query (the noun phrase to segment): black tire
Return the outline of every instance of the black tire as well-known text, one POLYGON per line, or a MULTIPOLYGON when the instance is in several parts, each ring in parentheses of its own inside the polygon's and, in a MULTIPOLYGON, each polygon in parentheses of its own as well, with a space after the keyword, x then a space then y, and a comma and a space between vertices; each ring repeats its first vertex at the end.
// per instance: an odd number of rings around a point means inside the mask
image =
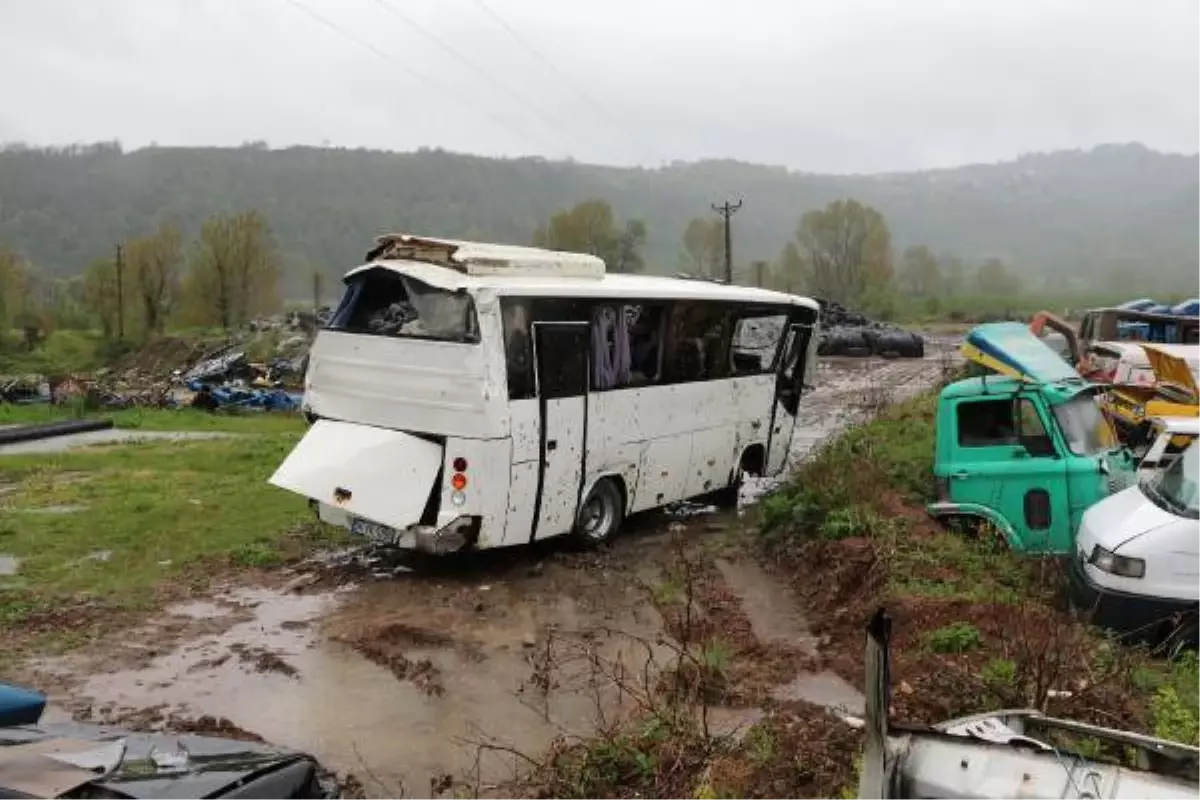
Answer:
POLYGON ((613 479, 603 478, 596 482, 579 509, 576 522, 571 534, 572 540, 577 546, 587 549, 595 548, 609 541, 618 531, 624 516, 624 504, 621 491, 613 479))

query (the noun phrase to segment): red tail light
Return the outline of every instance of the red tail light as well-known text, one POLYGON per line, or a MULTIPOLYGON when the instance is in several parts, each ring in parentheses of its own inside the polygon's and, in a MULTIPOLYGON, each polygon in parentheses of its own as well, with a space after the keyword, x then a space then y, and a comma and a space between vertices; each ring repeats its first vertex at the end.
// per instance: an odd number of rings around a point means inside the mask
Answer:
POLYGON ((453 460, 452 465, 455 472, 461 473, 467 471, 468 463, 466 459, 462 457, 458 457, 453 460))

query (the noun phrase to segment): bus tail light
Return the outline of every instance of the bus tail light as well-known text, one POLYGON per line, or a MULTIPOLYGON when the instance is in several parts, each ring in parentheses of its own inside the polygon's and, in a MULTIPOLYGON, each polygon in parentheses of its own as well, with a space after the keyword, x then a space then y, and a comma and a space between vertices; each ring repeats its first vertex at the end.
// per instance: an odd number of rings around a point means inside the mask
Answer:
POLYGON ((456 491, 461 491, 465 489, 467 485, 467 477, 460 472, 453 475, 450 482, 452 488, 456 491))
POLYGON ((457 457, 452 461, 453 470, 458 473, 463 473, 467 470, 468 464, 467 460, 462 457, 457 457))

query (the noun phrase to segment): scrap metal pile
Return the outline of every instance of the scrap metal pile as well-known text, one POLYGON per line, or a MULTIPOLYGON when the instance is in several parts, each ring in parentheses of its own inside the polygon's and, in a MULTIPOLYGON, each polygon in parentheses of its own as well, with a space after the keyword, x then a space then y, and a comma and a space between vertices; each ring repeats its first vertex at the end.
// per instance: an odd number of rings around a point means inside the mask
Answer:
POLYGON ((918 333, 907 331, 893 325, 873 320, 858 312, 852 311, 833 301, 819 300, 821 308, 821 331, 818 343, 818 354, 824 356, 866 357, 875 355, 887 358, 924 358, 924 338, 918 333))
POLYGON ((298 411, 305 361, 314 331, 328 318, 328 308, 318 313, 298 312, 253 320, 247 327, 221 342, 198 343, 167 337, 131 353, 108 368, 85 375, 49 376, 44 375, 0 376, 0 403, 80 404, 88 410, 114 410, 128 408, 173 408, 192 407, 210 410, 298 411), (261 361, 251 361, 249 351, 266 349, 274 353, 261 361))

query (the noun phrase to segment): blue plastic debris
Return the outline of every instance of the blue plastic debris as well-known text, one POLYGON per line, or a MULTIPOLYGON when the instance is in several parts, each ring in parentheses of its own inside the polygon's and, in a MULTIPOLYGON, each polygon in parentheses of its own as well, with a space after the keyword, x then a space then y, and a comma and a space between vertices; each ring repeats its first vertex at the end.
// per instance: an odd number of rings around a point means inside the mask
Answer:
POLYGON ((31 725, 38 723, 46 704, 45 696, 38 692, 4 683, 0 683, 0 726, 31 725))
POLYGON ((188 388, 196 393, 192 406, 213 410, 220 409, 242 408, 281 412, 296 411, 301 407, 302 394, 289 392, 282 389, 243 388, 229 385, 219 386, 207 386, 200 381, 193 380, 187 383, 188 388))

